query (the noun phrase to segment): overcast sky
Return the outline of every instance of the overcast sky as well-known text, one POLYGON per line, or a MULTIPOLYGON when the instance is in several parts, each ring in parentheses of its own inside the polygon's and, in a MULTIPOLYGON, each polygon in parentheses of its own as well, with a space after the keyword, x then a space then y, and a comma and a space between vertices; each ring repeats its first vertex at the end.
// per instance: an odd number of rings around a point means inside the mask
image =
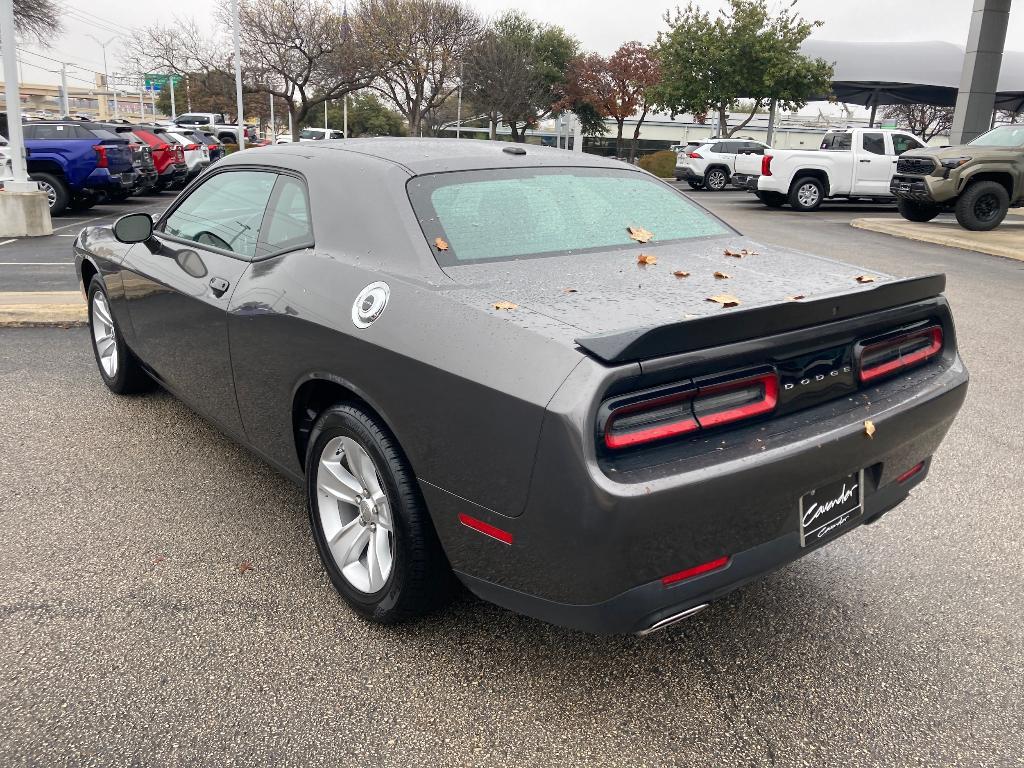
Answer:
MULTIPOLYGON (((942 40, 965 45, 973 0, 799 0, 798 7, 805 17, 825 22, 814 36, 821 39, 865 41, 942 40)), ((88 34, 104 41, 132 26, 173 22, 175 16, 193 16, 213 22, 215 5, 208 0, 176 0, 164 3, 141 3, 137 0, 57 0, 69 13, 64 19, 65 33, 48 48, 31 48, 51 57, 74 63, 78 68, 69 70, 69 85, 84 85, 93 81, 92 70, 103 71, 102 49, 88 34)), ((560 25, 578 38, 584 47, 607 55, 626 40, 654 41, 658 31, 665 28, 662 16, 671 3, 662 0, 522 0, 512 3, 502 0, 469 0, 486 16, 493 16, 513 6, 544 22, 560 25)), ((54 69, 60 66, 32 54, 20 54, 24 82, 59 82, 59 76, 41 68, 54 69)), ((1011 49, 1024 47, 1024 0, 1018 0, 1011 14, 1006 46, 1011 49)), ((118 70, 120 40, 115 40, 107 49, 110 73, 118 70)), ((725 4, 722 0, 699 0, 700 4, 712 10, 725 4)))

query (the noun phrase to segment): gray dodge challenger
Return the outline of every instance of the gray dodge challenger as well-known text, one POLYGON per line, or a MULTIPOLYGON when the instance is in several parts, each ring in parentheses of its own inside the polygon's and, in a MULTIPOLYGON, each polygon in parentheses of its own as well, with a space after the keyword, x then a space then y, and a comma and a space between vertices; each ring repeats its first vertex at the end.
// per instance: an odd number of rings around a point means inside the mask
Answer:
POLYGON ((460 583, 482 598, 530 616, 592 633, 648 633, 689 617, 737 587, 885 515, 927 477, 930 461, 966 397, 967 380, 940 274, 902 280, 817 256, 754 243, 671 186, 622 162, 534 146, 468 140, 356 139, 253 149, 230 156, 199 177, 156 219, 139 212, 81 232, 74 246, 100 377, 115 394, 141 393, 158 383, 306 490, 313 541, 332 583, 355 612, 379 622, 401 621, 443 605, 460 583))

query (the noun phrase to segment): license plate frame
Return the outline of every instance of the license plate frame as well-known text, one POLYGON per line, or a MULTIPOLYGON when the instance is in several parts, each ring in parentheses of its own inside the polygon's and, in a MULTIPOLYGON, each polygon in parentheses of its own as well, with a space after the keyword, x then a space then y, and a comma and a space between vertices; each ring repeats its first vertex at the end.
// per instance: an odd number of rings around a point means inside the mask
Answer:
POLYGON ((897 182, 897 190, 901 192, 909 192, 911 189, 911 184, 907 182, 897 182))
POLYGON ((798 508, 798 520, 801 548, 828 541, 855 526, 863 516, 864 506, 864 469, 834 480, 804 494, 800 498, 798 508))

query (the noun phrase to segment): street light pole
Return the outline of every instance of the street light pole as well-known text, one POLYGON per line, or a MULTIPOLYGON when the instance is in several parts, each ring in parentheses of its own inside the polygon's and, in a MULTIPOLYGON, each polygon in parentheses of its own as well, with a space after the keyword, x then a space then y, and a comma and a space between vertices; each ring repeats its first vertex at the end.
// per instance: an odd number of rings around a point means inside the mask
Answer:
POLYGON ((175 76, 172 72, 169 76, 170 97, 171 109, 171 118, 173 121, 176 117, 175 90, 174 79, 175 76))
POLYGON ((70 114, 66 68, 67 64, 61 61, 61 80, 62 102, 62 117, 68 117, 70 114))
POLYGON ((8 138, 10 145, 14 181, 7 184, 8 189, 13 182, 14 188, 10 191, 38 191, 38 184, 28 181, 22 126, 20 91, 14 21, 13 0, 0 0, 0 45, 4 66, 6 105, 8 120, 8 138))
POLYGON ((349 137, 348 130, 348 94, 346 93, 343 99, 343 137, 347 139, 349 137))
MULTIPOLYGON (((118 39, 119 35, 115 35, 105 42, 101 41, 92 34, 86 35, 95 41, 101 48, 103 57, 104 73, 104 85, 108 92, 111 90, 110 81, 107 64, 106 47, 115 40, 118 39)), ((113 102, 114 120, 118 119, 118 113, 116 89, 113 94, 113 102)))
POLYGON ((460 138, 461 132, 461 118, 462 108, 463 86, 463 70, 464 64, 460 62, 459 86, 458 95, 457 108, 456 139, 460 138))
POLYGON ((276 143, 275 119, 274 108, 274 95, 270 93, 270 139, 272 143, 276 143))
POLYGON ((240 44, 239 0, 231 0, 231 8, 233 27, 234 61, 236 88, 237 114, 237 134, 239 151, 244 150, 245 146, 245 131, 243 109, 240 44))

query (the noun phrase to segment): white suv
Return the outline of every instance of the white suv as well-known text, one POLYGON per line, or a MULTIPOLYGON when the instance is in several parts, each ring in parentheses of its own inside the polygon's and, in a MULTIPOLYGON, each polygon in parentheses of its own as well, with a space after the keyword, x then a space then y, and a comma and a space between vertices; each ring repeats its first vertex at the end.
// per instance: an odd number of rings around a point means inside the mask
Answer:
POLYGON ((735 169, 736 154, 754 154, 763 155, 768 145, 752 139, 733 139, 713 139, 701 144, 694 149, 678 153, 675 174, 676 180, 685 180, 693 189, 706 188, 713 191, 720 191, 726 188, 735 169))

